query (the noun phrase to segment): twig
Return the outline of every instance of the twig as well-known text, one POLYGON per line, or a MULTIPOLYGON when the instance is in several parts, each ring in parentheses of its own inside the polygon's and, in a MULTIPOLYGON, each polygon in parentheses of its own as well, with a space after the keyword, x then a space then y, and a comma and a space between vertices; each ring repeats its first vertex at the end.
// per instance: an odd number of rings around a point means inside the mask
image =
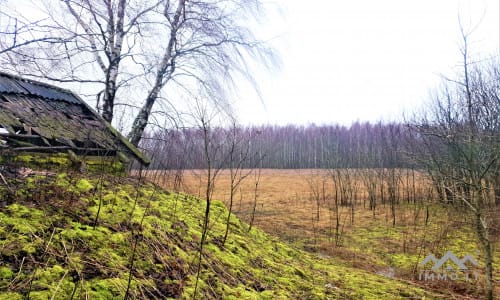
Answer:
POLYGON ((21 273, 23 268, 23 265, 25 261, 26 257, 23 257, 17 274, 16 275, 11 281, 8 286, 9 289, 14 283, 21 273))
POLYGON ((9 191, 10 192, 12 192, 12 190, 9 185, 5 178, 0 171, 0 177, 5 185, 9 191))
POLYGON ((61 284, 66 276, 69 272, 67 269, 66 271, 63 275, 61 279, 60 279, 52 296, 50 300, 53 300, 54 299, 56 295, 58 290, 59 290, 61 284))

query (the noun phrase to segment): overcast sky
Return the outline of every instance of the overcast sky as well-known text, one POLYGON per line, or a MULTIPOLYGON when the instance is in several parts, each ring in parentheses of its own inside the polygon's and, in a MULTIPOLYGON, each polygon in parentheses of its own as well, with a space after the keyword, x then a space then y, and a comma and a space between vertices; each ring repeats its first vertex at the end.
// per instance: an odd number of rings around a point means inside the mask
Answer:
POLYGON ((499 54, 500 34, 500 13, 499 0, 351 0, 347 1, 333 0, 313 1, 277 0, 282 13, 272 10, 267 21, 262 23, 262 34, 274 38, 272 42, 281 55, 282 69, 272 74, 255 73, 262 92, 263 103, 248 89, 242 87, 241 98, 236 105, 242 124, 278 124, 339 123, 348 125, 357 120, 391 120, 399 118, 403 111, 412 111, 427 100, 429 90, 438 84, 440 74, 452 75, 460 63, 460 35, 459 16, 465 31, 475 29, 470 38, 472 53, 483 55, 499 54))

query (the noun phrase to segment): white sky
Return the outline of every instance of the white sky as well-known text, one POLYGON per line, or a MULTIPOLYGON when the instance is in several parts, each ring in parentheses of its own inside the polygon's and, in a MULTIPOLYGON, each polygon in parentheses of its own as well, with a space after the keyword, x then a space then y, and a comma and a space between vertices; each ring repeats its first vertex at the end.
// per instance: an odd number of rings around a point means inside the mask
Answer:
POLYGON ((477 27, 469 39, 472 53, 483 55, 499 54, 500 34, 499 0, 327 0, 321 1, 275 0, 282 10, 281 15, 275 11, 263 25, 261 33, 268 37, 276 37, 272 42, 281 55, 283 65, 280 71, 272 74, 262 72, 255 74, 262 91, 264 103, 248 88, 243 87, 236 105, 242 124, 320 124, 339 123, 348 125, 357 120, 391 120, 400 118, 403 111, 412 111, 426 101, 429 90, 439 83, 439 74, 454 74, 460 63, 460 37, 459 16, 466 31, 477 27))

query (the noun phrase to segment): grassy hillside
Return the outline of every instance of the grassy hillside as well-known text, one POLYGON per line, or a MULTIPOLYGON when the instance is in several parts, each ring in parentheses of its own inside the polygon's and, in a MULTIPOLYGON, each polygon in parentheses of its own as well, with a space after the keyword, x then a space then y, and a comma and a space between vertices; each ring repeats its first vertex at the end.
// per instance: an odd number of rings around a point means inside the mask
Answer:
POLYGON ((445 299, 446 295, 431 294, 408 282, 395 280, 350 267, 335 258, 323 258, 297 249, 255 228, 248 232, 248 225, 235 218, 231 218, 231 231, 225 246, 221 243, 228 209, 221 202, 213 201, 208 239, 204 249, 197 295, 194 294, 199 246, 205 202, 187 195, 170 193, 152 184, 129 178, 97 175, 82 176, 60 172, 52 176, 36 175, 21 179, 8 178, 9 188, 0 184, 0 299, 124 299, 127 293, 128 299, 162 299, 166 298, 197 299, 445 299))
MULTIPOLYGON (((483 299, 485 290, 484 253, 475 231, 474 218, 467 206, 444 204, 438 200, 426 176, 417 171, 412 175, 412 170, 397 170, 400 177, 395 206, 392 206, 387 196, 387 183, 378 181, 376 191, 376 208, 372 210, 365 176, 377 177, 377 169, 340 170, 344 176, 349 172, 349 181, 343 176, 345 191, 335 185, 332 179, 332 170, 318 169, 289 170, 263 169, 260 174, 257 199, 255 195, 255 176, 246 177, 238 187, 233 205, 235 214, 242 220, 253 220, 256 226, 306 251, 334 257, 349 265, 370 272, 416 282, 428 289, 451 293, 454 299, 483 299), (422 275, 431 268, 432 264, 420 265, 427 255, 443 256, 449 250, 461 258, 470 253, 477 261, 479 266, 468 265, 470 274, 478 274, 466 280, 426 280, 422 275), (334 205, 343 193, 351 188, 352 194, 346 196, 347 205, 334 205), (380 192, 383 184, 385 195, 380 192), (256 200, 256 211, 252 211, 256 200)), ((187 193, 203 194, 205 170, 185 170, 181 187, 176 186, 174 179, 177 173, 159 170, 146 173, 150 178, 168 189, 178 188, 187 193)), ((490 237, 493 247, 493 264, 495 281, 500 281, 500 207, 491 207, 489 214, 490 237)), ((230 170, 222 170, 218 175, 213 196, 229 204, 230 170)), ((500 295, 500 285, 496 284, 495 295, 500 295)))

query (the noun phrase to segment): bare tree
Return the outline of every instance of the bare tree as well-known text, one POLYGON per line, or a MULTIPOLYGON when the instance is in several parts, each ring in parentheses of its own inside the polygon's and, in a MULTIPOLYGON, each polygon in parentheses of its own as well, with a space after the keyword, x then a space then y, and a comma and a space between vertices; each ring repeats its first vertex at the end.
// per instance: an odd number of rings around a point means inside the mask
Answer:
POLYGON ((199 248, 199 253, 197 263, 197 272, 193 298, 197 298, 198 285, 202 264, 204 244, 206 243, 209 231, 209 226, 211 209, 212 197, 215 186, 216 179, 220 172, 225 161, 223 150, 225 141, 218 136, 218 132, 214 130, 214 124, 219 116, 221 111, 210 109, 207 101, 197 99, 195 104, 193 116, 194 120, 197 124, 197 128, 202 140, 203 146, 203 158, 205 162, 204 174, 205 180, 204 196, 206 203, 199 248))
MULTIPOLYGON (((259 136, 258 147, 258 157, 257 161, 258 165, 257 169, 254 173, 254 196, 252 206, 252 210, 249 223, 248 232, 250 232, 253 226, 255 218, 257 203, 258 198, 259 194, 259 187, 261 176, 262 167, 262 163, 264 159, 266 154, 264 152, 263 154, 262 145, 262 137, 259 136)), ((260 135, 261 133, 256 131, 256 135, 260 135)))
POLYGON ((31 26, 18 26, 21 16, 9 14, 12 23, 1 24, 7 40, 1 42, 0 59, 11 71, 56 82, 76 82, 87 85, 86 92, 95 99, 96 107, 106 121, 112 122, 117 106, 122 105, 136 114, 128 138, 137 146, 153 113, 153 108, 157 103, 162 112, 173 118, 177 117, 174 107, 183 106, 182 101, 200 96, 211 100, 212 104, 226 106, 228 97, 234 92, 234 77, 245 78, 255 85, 249 63, 257 61, 269 66, 276 61, 272 52, 251 33, 249 23, 263 15, 260 0, 224 0, 220 1, 152 0, 145 1, 133 0, 107 0, 103 1, 89 0, 44 0, 39 14, 44 14, 43 22, 28 20, 22 22, 31 26))
POLYGON ((500 155, 500 69, 497 57, 481 63, 471 63, 467 45, 467 34, 463 33, 464 46, 462 50, 463 59, 461 75, 456 79, 445 79, 442 89, 436 92, 431 112, 412 125, 414 131, 422 141, 419 151, 420 161, 428 161, 424 166, 439 180, 439 185, 445 192, 448 203, 458 206, 463 206, 472 214, 474 222, 473 226, 484 254, 486 281, 487 299, 493 299, 493 264, 492 245, 490 231, 495 215, 492 211, 495 204, 495 192, 488 183, 498 176, 500 155))
POLYGON ((63 43, 64 39, 60 37, 49 35, 50 27, 46 25, 44 19, 30 20, 22 16, 14 16, 14 12, 10 13, 8 9, 4 10, 5 4, 4 4, 0 13, 0 55, 15 51, 19 48, 30 47, 34 45, 38 45, 43 43, 48 44, 63 43))
POLYGON ((368 198, 369 202, 369 208, 372 212, 373 216, 373 218, 375 218, 376 210, 376 201, 377 179, 377 175, 375 171, 371 169, 361 169, 358 173, 362 180, 362 182, 367 193, 368 198))
POLYGON ((229 137, 228 154, 227 152, 230 175, 230 179, 228 215, 226 221, 226 228, 222 244, 225 245, 230 229, 230 220, 232 212, 235 194, 242 181, 251 174, 252 170, 243 170, 244 163, 249 159, 249 147, 250 139, 242 135, 241 130, 237 127, 234 121, 229 132, 229 137))

